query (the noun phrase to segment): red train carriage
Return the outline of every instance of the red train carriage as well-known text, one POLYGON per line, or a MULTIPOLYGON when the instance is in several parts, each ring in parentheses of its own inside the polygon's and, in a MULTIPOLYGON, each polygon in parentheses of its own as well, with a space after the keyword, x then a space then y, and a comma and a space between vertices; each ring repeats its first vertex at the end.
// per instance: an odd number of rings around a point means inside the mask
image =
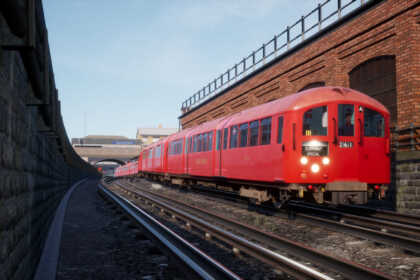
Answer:
POLYGON ((154 144, 143 151, 140 157, 142 165, 141 174, 147 176, 153 175, 161 180, 169 180, 177 184, 193 184, 198 183, 238 191, 241 195, 252 198, 260 202, 267 201, 282 202, 292 197, 303 197, 320 203, 326 200, 332 203, 366 203, 368 193, 382 194, 390 180, 389 135, 389 113, 385 107, 377 101, 359 92, 350 89, 335 87, 324 87, 309 90, 251 108, 227 117, 211 121, 173 135, 154 144))

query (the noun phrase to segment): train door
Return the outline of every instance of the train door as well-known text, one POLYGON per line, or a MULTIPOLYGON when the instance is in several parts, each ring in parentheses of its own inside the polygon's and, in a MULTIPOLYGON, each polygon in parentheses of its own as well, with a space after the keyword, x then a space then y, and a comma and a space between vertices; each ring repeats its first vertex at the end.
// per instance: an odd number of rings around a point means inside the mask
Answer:
POLYGON ((360 152, 361 161, 360 162, 360 176, 362 181, 371 183, 378 182, 385 182, 389 181, 390 159, 389 158, 389 135, 385 133, 389 131, 387 128, 389 119, 387 118, 381 113, 375 110, 360 106, 359 107, 360 123, 364 125, 360 129, 361 134, 359 138, 360 152))
POLYGON ((218 129, 216 132, 216 136, 215 153, 214 168, 215 166, 214 175, 217 176, 221 176, 221 167, 222 161, 221 163, 222 155, 222 145, 223 129, 218 129))
POLYGON ((331 165, 333 166, 334 174, 345 180, 354 181, 359 181, 359 168, 358 164, 359 160, 359 144, 358 142, 360 130, 360 115, 354 104, 339 104, 335 106, 330 106, 332 110, 333 141, 334 157, 332 160, 331 165))

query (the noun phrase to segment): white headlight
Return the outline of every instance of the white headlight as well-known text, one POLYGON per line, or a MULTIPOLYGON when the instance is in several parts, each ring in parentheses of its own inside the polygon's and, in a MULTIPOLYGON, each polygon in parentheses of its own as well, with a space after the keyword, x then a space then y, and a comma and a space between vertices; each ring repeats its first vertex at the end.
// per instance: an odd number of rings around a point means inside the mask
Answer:
POLYGON ((308 162, 308 158, 306 157, 301 157, 300 162, 302 165, 306 165, 308 162))
POLYGON ((312 164, 311 169, 312 172, 315 173, 319 172, 320 168, 321 167, 317 164, 312 164))
POLYGON ((324 165, 328 165, 330 163, 330 159, 328 157, 324 157, 322 160, 322 162, 324 165))

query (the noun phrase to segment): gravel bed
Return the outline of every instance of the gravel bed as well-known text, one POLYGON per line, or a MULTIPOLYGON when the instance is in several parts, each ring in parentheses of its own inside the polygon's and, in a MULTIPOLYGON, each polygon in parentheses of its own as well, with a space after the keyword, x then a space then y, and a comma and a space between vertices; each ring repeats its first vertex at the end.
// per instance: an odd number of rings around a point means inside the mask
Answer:
POLYGON ((387 245, 379 244, 331 230, 302 222, 298 220, 288 220, 287 217, 271 216, 261 213, 256 212, 255 209, 248 209, 243 205, 193 192, 189 192, 179 188, 169 187, 142 179, 134 183, 140 188, 146 188, 149 190, 168 195, 173 198, 187 202, 192 205, 210 210, 218 214, 226 216, 247 224, 258 227, 264 230, 292 240, 306 244, 316 249, 322 250, 330 254, 351 260, 390 275, 398 279, 420 279, 420 257, 400 250, 387 245))
POLYGON ((140 200, 137 200, 132 197, 127 197, 127 194, 122 192, 118 187, 109 186, 109 189, 123 196, 151 214, 162 223, 213 258, 221 263, 239 276, 244 279, 257 280, 288 279, 295 279, 255 259, 243 254, 238 256, 233 253, 231 246, 220 241, 206 240, 203 233, 196 230, 189 231, 184 225, 184 223, 177 220, 176 221, 166 214, 162 214, 158 209, 154 208, 140 200))

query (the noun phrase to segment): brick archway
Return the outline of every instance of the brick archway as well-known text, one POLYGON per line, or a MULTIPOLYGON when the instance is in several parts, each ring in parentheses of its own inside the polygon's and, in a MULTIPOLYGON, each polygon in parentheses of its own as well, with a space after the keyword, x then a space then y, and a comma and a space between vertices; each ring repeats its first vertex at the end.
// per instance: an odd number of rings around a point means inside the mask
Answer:
POLYGON ((391 126, 397 125, 397 101, 396 78, 396 69, 395 56, 387 55, 385 56, 378 56, 363 62, 352 69, 349 73, 350 88, 358 90, 374 98, 383 104, 384 104, 391 114, 391 126))

